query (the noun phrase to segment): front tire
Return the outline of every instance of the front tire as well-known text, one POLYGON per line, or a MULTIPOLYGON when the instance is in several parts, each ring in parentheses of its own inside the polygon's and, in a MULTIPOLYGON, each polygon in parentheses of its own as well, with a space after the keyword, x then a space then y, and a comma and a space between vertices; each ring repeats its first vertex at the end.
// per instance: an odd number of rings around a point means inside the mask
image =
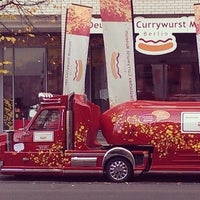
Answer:
POLYGON ((106 166, 105 171, 107 176, 110 181, 118 183, 123 182, 129 181, 133 174, 133 167, 129 161, 129 160, 123 157, 114 157, 116 158, 111 158, 108 162, 106 166))

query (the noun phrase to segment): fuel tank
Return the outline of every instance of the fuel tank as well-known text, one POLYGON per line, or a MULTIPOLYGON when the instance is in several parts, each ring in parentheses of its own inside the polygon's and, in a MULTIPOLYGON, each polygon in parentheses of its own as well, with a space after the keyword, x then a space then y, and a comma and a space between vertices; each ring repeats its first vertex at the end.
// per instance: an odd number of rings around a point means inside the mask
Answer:
POLYGON ((153 101, 147 101, 140 100, 136 101, 132 101, 121 104, 114 107, 102 114, 101 119, 101 126, 102 132, 106 140, 109 144, 118 145, 127 145, 131 144, 140 145, 152 145, 156 147, 161 149, 166 148, 173 145, 181 149, 187 148, 192 149, 195 151, 200 152, 200 102, 175 102, 153 101))

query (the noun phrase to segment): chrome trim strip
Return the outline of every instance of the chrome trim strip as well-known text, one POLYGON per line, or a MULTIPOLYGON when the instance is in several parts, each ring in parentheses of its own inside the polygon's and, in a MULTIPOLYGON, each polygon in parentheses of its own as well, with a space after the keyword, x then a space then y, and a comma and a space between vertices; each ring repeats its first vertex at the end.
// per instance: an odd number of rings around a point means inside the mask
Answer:
POLYGON ((52 102, 54 101, 50 102, 41 102, 41 105, 45 105, 56 104, 60 104, 62 102, 58 101, 52 102))
POLYGON ((42 98, 44 99, 40 102, 42 105, 55 104, 60 104, 61 102, 61 98, 55 99, 48 98, 50 99, 46 98, 42 98))
POLYGON ((172 170, 174 171, 166 170, 151 170, 147 173, 156 174, 200 174, 200 171, 186 171, 184 170, 182 171, 178 170, 180 171, 172 170))
MULTIPOLYGON (((92 153, 93 152, 87 153, 70 153, 70 156, 75 157, 84 157, 95 156, 93 157, 104 156, 106 152, 105 150, 105 153, 94 153, 96 152, 92 153)), ((68 153, 67 151, 66 153, 68 153)))
POLYGON ((135 107, 139 108, 137 107, 142 108, 158 108, 163 109, 161 108, 166 109, 173 109, 177 108, 182 109, 195 109, 200 108, 200 106, 185 106, 177 105, 179 106, 171 105, 165 105, 167 106, 163 105, 140 105, 135 107))
POLYGON ((103 174, 103 170, 64 170, 62 171, 66 174, 76 174, 74 173, 79 174, 103 174))
POLYGON ((4 168, 0 171, 3 173, 5 172, 6 173, 32 173, 30 172, 35 173, 35 172, 38 173, 47 173, 45 172, 58 173, 63 172, 63 170, 57 169, 27 169, 11 168, 4 168))
POLYGON ((12 168, 14 169, 9 168, 8 168, 1 169, 1 172, 4 173, 56 173, 73 174, 103 174, 103 170, 69 170, 53 169, 24 169, 12 168))
POLYGON ((74 167, 95 167, 97 162, 97 157, 72 157, 71 160, 71 166, 74 167))
MULTIPOLYGON (((56 173, 73 174, 103 174, 103 170, 83 170, 76 170, 78 169, 72 170, 71 168, 71 170, 53 169, 29 169, 9 168, 2 168, 4 169, 0 169, 1 172, 4 173, 56 173)), ((151 170, 147 173, 156 174, 200 174, 200 171, 181 171, 157 170, 151 170)), ((141 170, 135 170, 135 174, 140 174, 141 172, 141 170)), ((0 161, 0 165, 2 162, 3 161, 0 161)))

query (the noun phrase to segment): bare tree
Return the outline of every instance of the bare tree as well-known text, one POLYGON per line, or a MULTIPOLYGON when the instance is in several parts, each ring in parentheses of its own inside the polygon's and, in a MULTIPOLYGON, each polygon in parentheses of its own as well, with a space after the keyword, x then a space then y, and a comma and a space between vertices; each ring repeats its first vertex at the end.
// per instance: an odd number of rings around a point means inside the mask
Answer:
MULTIPOLYGON (((57 6, 59 1, 61 0, 0 0, 0 42, 5 41, 10 42, 14 44, 16 40, 16 36, 23 31, 24 34, 26 32, 28 36, 32 37, 34 35, 28 33, 38 32, 40 31, 35 27, 34 23, 36 23, 37 19, 46 18, 44 19, 49 19, 49 21, 54 21, 51 19, 57 19, 57 15, 52 15, 50 16, 45 13, 46 9, 44 9, 52 4, 52 3, 58 1, 57 6), (13 28, 8 26, 8 25, 9 20, 11 25, 16 23, 17 22, 22 24, 20 25, 22 26, 18 28, 14 30, 13 28), (7 33, 12 33, 8 37, 7 33), (24 27, 24 31, 21 27, 24 27)), ((5 74, 10 72, 3 67, 10 64, 10 62, 0 60, 0 74, 3 73, 5 74)))
POLYGON ((0 0, 0 9, 1 11, 7 9, 5 8, 14 6, 18 9, 20 10, 18 11, 26 11, 26 7, 35 6, 39 6, 41 4, 49 2, 49 0, 0 0))
MULTIPOLYGON (((0 16, 2 20, 0 20, 0 25, 8 32, 10 32, 9 28, 8 28, 4 22, 4 20, 10 19, 13 20, 17 17, 30 28, 31 31, 35 28, 32 22, 33 17, 37 18, 38 17, 37 14, 34 13, 40 13, 40 18, 42 14, 42 16, 48 18, 49 16, 45 14, 45 6, 47 7, 54 1, 52 0, 0 0, 0 10, 2 14, 0 16)), ((1 33, 1 29, 0 31, 1 33)))

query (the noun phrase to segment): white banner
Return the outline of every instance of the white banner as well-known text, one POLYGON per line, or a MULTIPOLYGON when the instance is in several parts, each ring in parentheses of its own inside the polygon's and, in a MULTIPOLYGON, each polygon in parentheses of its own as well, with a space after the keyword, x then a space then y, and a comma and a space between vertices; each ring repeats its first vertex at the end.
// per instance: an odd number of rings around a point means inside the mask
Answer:
POLYGON ((104 42, 105 47, 106 59, 107 74, 108 86, 109 99, 111 107, 126 101, 132 100, 136 100, 136 94, 135 71, 134 57, 133 38, 132 13, 132 9, 131 0, 100 0, 100 7, 102 22, 104 42))
POLYGON ((64 52, 64 63, 63 86, 63 94, 68 94, 72 92, 79 94, 85 94, 85 78, 87 61, 88 51, 89 39, 90 27, 92 15, 92 9, 93 8, 74 4, 72 4, 67 8, 66 23, 65 22, 66 29, 65 33, 64 52))

